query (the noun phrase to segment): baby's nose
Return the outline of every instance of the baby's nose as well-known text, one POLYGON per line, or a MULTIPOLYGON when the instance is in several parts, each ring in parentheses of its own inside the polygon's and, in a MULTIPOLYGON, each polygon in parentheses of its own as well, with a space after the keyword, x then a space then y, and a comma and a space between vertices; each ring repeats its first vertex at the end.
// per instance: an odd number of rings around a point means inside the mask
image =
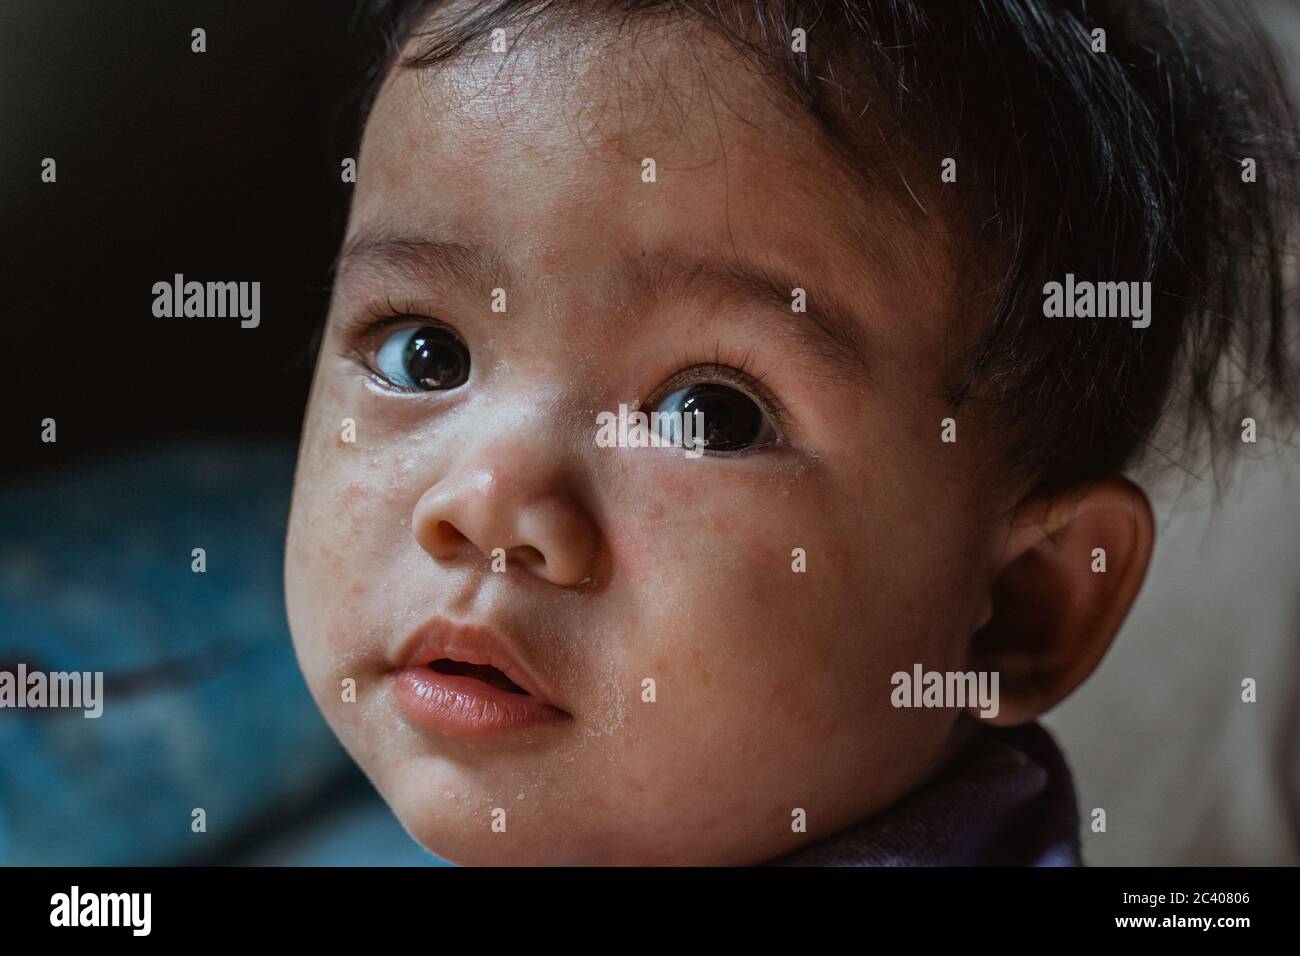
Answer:
POLYGON ((411 525, 418 544, 433 558, 440 561, 488 560, 498 572, 517 565, 549 582, 565 587, 577 585, 593 575, 599 536, 595 521, 562 476, 546 465, 526 463, 516 454, 510 463, 478 463, 452 472, 427 490, 416 503, 411 525))

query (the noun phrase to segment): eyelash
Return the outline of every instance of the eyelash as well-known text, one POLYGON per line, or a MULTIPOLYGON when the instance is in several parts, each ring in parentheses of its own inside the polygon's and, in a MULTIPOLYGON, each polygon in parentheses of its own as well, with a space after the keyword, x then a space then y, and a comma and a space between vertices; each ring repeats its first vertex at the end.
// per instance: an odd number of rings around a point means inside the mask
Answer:
POLYGON ((702 363, 686 354, 674 353, 672 367, 681 368, 681 372, 675 374, 662 386, 656 389, 647 405, 654 405, 659 400, 684 386, 698 382, 721 382, 736 388, 755 400, 769 417, 778 432, 785 432, 789 418, 788 408, 763 383, 770 372, 757 372, 751 351, 724 352, 720 342, 716 343, 712 361, 702 363))
POLYGON ((356 348, 370 344, 380 331, 407 321, 428 322, 435 325, 444 324, 422 314, 421 309, 415 303, 404 300, 395 303, 390 296, 385 299, 385 308, 368 307, 358 315, 347 317, 341 322, 340 335, 349 348, 356 348))
MULTIPOLYGON (((769 417, 778 432, 784 432, 789 418, 788 408, 762 383, 769 373, 756 371, 751 351, 725 352, 718 341, 711 362, 701 363, 684 354, 674 353, 672 367, 683 369, 652 394, 652 399, 656 401, 682 387, 697 382, 722 382, 737 388, 755 400, 769 417)), ((453 330, 443 322, 424 315, 415 303, 404 300, 396 303, 388 296, 385 301, 386 309, 368 308, 360 314, 346 319, 341 323, 340 334, 343 341, 341 356, 356 363, 372 377, 378 379, 385 387, 402 392, 419 393, 414 389, 406 389, 392 383, 374 370, 366 354, 382 331, 414 321, 453 330)))

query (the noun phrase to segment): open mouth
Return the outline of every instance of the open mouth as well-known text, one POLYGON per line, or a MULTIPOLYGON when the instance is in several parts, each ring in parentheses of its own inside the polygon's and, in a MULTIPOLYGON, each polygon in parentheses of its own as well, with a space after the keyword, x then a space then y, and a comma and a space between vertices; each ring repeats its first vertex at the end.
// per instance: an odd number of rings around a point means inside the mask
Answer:
POLYGON ((575 719, 568 711, 553 703, 553 694, 536 674, 532 674, 507 637, 487 626, 462 625, 435 616, 415 630, 392 654, 390 675, 394 702, 415 725, 443 735, 482 737, 538 729, 546 725, 560 726, 575 719))
POLYGON ((492 686, 508 692, 527 696, 528 692, 508 678, 503 672, 489 665, 467 663, 446 658, 442 658, 427 664, 428 668, 442 674, 467 677, 479 680, 492 686))

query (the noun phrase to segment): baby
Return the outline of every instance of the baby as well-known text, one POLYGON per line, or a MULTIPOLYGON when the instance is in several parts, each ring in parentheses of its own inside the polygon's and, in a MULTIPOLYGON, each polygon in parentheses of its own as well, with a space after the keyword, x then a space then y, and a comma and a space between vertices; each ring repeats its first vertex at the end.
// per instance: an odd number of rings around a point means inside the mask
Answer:
POLYGON ((1153 517, 1144 492, 1125 476, 1147 449, 1203 451, 1202 433, 1236 443, 1244 408, 1268 433, 1295 404, 1285 263, 1294 120, 1271 54, 1236 6, 1044 0, 870 0, 705 2, 497 0, 386 5, 393 43, 369 99, 350 214, 303 431, 286 552, 287 610, 300 667, 326 719, 414 839, 458 864, 1079 864, 1078 820, 1068 766, 1037 720, 1095 670, 1138 594, 1153 550, 1153 517), (671 422, 653 442, 624 420, 633 412, 671 422))

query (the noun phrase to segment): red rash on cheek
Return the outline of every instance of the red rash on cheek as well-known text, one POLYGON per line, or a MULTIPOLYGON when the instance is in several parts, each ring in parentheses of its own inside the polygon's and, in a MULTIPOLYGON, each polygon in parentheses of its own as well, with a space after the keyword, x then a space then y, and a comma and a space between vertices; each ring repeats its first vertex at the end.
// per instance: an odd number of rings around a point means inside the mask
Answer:
POLYGON ((327 645, 332 652, 340 654, 347 652, 352 642, 353 633, 344 620, 337 618, 329 624, 326 632, 327 638, 327 645))
POLYGON ((691 655, 691 661, 692 671, 699 685, 705 687, 709 686, 712 680, 708 668, 708 664, 703 660, 703 656, 697 651, 693 651, 691 655))
POLYGON ((340 506, 346 509, 351 509, 360 503, 364 498, 366 489, 363 483, 358 481, 351 481, 345 488, 340 499, 340 506))

